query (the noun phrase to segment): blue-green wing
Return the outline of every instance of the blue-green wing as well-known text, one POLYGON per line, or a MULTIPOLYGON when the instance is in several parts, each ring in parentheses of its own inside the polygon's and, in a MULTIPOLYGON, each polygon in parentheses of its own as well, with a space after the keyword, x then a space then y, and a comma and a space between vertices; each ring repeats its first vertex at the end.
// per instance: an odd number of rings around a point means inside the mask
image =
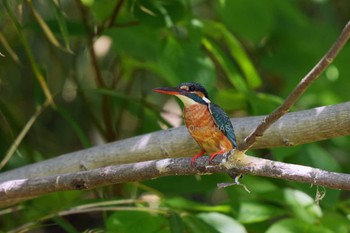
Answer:
POLYGON ((231 122, 228 116, 220 107, 213 103, 209 103, 208 105, 209 111, 210 111, 216 125, 225 135, 236 149, 237 145, 233 127, 231 122))

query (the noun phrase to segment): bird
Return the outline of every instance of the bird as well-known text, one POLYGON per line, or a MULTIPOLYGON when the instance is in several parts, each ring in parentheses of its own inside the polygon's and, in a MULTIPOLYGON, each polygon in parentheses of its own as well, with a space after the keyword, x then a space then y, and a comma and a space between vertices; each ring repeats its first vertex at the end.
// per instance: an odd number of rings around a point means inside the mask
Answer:
POLYGON ((209 100, 208 93, 202 85, 194 82, 184 82, 175 87, 162 87, 153 89, 154 92, 170 95, 173 95, 179 98, 184 104, 183 113, 185 124, 190 134, 200 147, 201 151, 193 156, 191 160, 191 166, 194 167, 197 159, 205 154, 209 154, 209 165, 218 154, 223 154, 237 147, 237 144, 233 126, 228 116, 223 109, 222 109, 217 105, 209 100))

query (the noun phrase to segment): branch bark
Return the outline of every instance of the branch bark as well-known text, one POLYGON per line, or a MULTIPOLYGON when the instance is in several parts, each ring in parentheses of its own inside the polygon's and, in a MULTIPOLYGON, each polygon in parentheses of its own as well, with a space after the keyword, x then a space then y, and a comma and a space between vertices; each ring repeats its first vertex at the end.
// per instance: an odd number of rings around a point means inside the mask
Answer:
MULTIPOLYGON (((43 177, 56 174, 70 173, 98 168, 112 165, 134 163, 143 161, 156 160, 167 158, 189 157, 198 152, 199 148, 195 142, 188 133, 186 128, 182 126, 177 128, 170 129, 147 134, 94 147, 89 149, 79 151, 66 154, 47 160, 5 172, 0 173, 0 183, 7 181, 21 179, 36 177, 43 177)), ((303 111, 288 113, 280 119, 267 130, 263 137, 259 138, 252 148, 256 149, 263 148, 294 146, 341 136, 350 135, 350 102, 340 104, 331 106, 325 106, 303 111)), ((254 130, 265 116, 255 116, 257 117, 235 118, 231 120, 236 130, 236 134, 238 142, 242 141, 244 137, 254 130)))
POLYGON ((192 168, 189 158, 176 158, 148 161, 131 164, 127 164, 112 166, 74 173, 52 175, 42 178, 35 178, 12 180, 0 184, 0 206, 26 199, 53 192, 71 190, 80 190, 91 189, 102 186, 119 183, 128 182, 142 181, 166 176, 199 174, 204 175, 215 173, 231 173, 256 175, 276 178, 308 183, 316 185, 321 185, 330 188, 337 189, 350 190, 350 175, 326 171, 320 169, 299 165, 289 164, 245 155, 236 159, 234 163, 224 161, 224 156, 221 155, 214 159, 214 164, 219 164, 219 166, 206 166, 207 158, 202 157, 197 160, 197 169, 192 168))

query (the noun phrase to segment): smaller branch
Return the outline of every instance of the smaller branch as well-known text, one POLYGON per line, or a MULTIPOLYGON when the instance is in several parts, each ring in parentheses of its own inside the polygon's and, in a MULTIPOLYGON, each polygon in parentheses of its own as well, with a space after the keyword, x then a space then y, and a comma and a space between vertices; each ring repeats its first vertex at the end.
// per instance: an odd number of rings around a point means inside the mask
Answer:
POLYGON ((89 25, 89 22, 87 13, 85 8, 80 1, 81 0, 76 0, 76 1, 81 13, 83 24, 87 33, 88 47, 91 58, 92 65, 95 75, 96 81, 99 87, 103 88, 107 87, 106 86, 102 77, 102 75, 99 68, 96 55, 94 50, 93 45, 94 34, 89 25))
POLYGON ((0 164, 0 170, 5 166, 10 159, 21 143, 23 139, 26 135, 42 112, 48 107, 50 103, 48 99, 46 99, 45 103, 41 106, 38 107, 36 111, 31 117, 25 125, 12 144, 4 157, 1 161, 0 164))
POLYGON ((54 192, 70 190, 84 190, 119 183, 142 181, 161 177, 179 175, 191 175, 198 174, 205 175, 215 173, 227 173, 246 174, 276 178, 313 184, 335 189, 350 190, 350 175, 340 173, 325 171, 320 169, 299 165, 289 164, 245 155, 237 149, 234 153, 235 162, 226 162, 223 155, 217 156, 213 162, 221 166, 206 166, 207 161, 207 157, 202 157, 197 160, 197 169, 191 167, 190 162, 191 158, 182 158, 157 160, 112 166, 86 171, 75 173, 70 173, 54 175, 38 178, 33 178, 7 181, 0 183, 0 206, 54 192))
POLYGON ((258 137, 262 137, 264 133, 271 125, 288 112, 290 108, 305 91, 312 83, 313 81, 317 79, 320 75, 328 66, 332 62, 339 52, 350 38, 350 21, 349 21, 338 38, 329 50, 325 55, 316 65, 300 82, 292 92, 286 99, 283 104, 279 107, 272 113, 263 119, 261 123, 257 126, 255 130, 248 135, 244 140, 244 141, 239 144, 238 149, 242 151, 246 151, 254 144, 258 137))
POLYGON ((119 0, 119 1, 116 6, 111 16, 107 26, 108 28, 112 26, 114 23, 114 22, 118 15, 124 3, 124 0, 119 0))
POLYGON ((116 25, 115 21, 119 14, 121 9, 124 4, 125 0, 119 0, 119 1, 115 7, 110 17, 106 20, 97 28, 96 33, 98 35, 100 35, 104 30, 112 27, 116 25))
MULTIPOLYGON (((98 87, 103 88, 107 88, 102 75, 101 70, 98 63, 98 59, 94 47, 94 39, 95 35, 91 29, 88 22, 88 16, 85 8, 79 0, 76 0, 77 3, 81 12, 82 18, 83 23, 87 33, 88 48, 91 60, 93 70, 95 75, 95 79, 98 87)), ((111 102, 109 97, 103 94, 102 99, 102 113, 105 126, 105 131, 104 136, 108 143, 109 142, 115 140, 116 134, 113 126, 113 122, 112 115, 110 110, 111 106, 111 102)))

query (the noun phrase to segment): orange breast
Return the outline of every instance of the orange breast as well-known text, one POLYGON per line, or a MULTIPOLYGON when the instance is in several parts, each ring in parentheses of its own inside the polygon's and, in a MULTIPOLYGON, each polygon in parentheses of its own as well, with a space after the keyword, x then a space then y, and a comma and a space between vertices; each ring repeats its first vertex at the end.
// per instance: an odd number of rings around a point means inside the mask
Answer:
POLYGON ((203 150, 210 154, 220 151, 224 148, 225 152, 231 150, 233 147, 231 143, 215 124, 215 123, 209 111, 207 106, 202 104, 194 104, 184 108, 184 120, 190 134, 197 142, 203 150))

